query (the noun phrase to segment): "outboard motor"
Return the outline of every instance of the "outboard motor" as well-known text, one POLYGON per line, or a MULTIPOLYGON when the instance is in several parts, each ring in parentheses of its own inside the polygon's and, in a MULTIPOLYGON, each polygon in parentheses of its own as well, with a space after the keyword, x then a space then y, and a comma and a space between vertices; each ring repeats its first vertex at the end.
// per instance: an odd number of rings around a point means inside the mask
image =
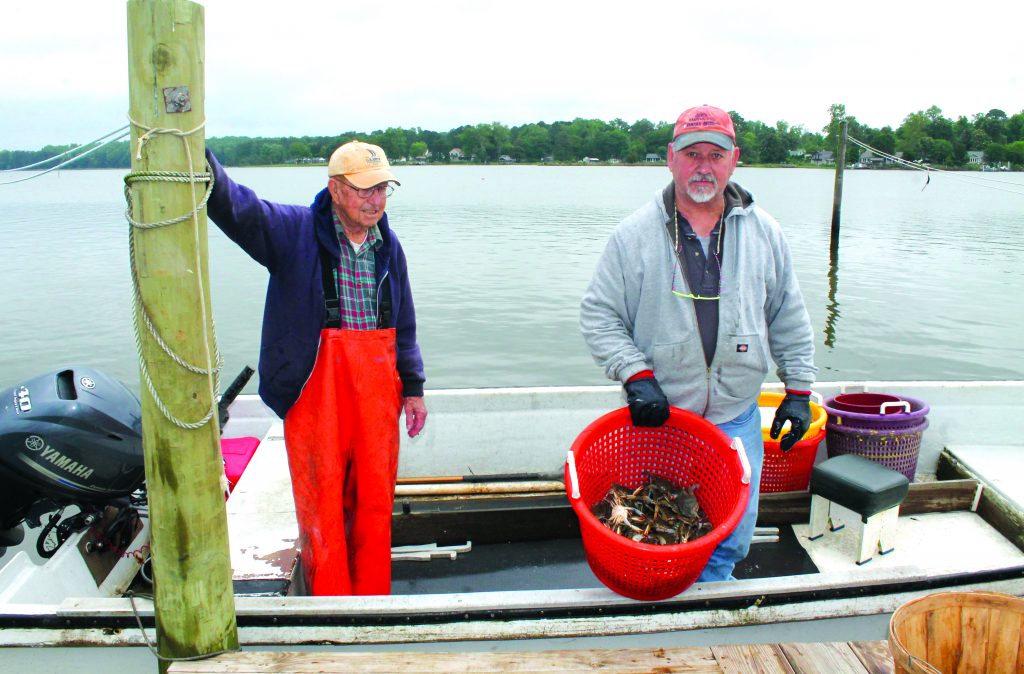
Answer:
POLYGON ((95 512, 108 503, 122 501, 140 487, 144 480, 141 407, 138 398, 120 382, 94 369, 76 366, 65 368, 24 381, 0 392, 0 533, 15 531, 38 501, 48 501, 58 508, 73 504, 85 511, 95 512))

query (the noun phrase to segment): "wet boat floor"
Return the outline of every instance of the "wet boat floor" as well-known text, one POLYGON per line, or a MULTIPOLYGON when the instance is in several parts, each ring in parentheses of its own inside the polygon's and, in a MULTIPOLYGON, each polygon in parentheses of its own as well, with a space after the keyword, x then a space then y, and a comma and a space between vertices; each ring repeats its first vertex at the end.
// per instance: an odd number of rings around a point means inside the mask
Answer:
MULTIPOLYGON (((435 558, 430 561, 392 561, 392 594, 426 594, 471 592, 597 588, 603 586, 587 565, 581 538, 561 538, 548 540, 505 543, 473 544, 471 552, 458 555, 456 559, 435 558)), ((747 558, 736 567, 734 574, 737 579, 759 578, 816 573, 817 569, 796 538, 791 527, 779 527, 779 542, 753 544, 747 558)))

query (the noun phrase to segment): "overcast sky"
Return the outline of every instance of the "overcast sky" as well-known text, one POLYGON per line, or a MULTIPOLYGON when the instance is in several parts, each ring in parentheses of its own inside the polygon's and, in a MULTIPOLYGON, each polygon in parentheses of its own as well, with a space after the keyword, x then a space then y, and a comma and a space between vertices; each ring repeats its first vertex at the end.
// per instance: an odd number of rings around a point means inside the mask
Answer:
MULTIPOLYGON (((898 126, 907 114, 936 105, 951 119, 999 108, 1011 115, 1024 110, 1020 32, 1024 11, 1020 2, 925 3, 896 0, 695 3, 691 0, 618 2, 543 0, 504 2, 441 0, 370 2, 303 0, 206 0, 206 136, 245 135, 252 136, 325 135, 398 126, 444 131, 457 126, 495 121, 508 125, 584 118, 669 121, 691 104, 710 103, 772 125, 781 120, 819 132, 827 122, 830 103, 845 103, 849 114, 872 127, 898 126)), ((0 27, 0 149, 38 149, 44 145, 87 142, 127 123, 126 4, 121 0, 5 2, 0 27)))

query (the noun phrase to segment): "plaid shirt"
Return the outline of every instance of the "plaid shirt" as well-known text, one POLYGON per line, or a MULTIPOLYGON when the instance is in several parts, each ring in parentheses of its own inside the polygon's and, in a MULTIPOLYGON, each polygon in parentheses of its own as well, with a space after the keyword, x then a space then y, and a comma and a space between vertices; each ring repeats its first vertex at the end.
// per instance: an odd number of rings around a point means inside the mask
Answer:
POLYGON ((341 252, 339 265, 334 271, 334 279, 338 286, 340 317, 340 328, 351 330, 373 330, 377 328, 376 286, 374 249, 380 247, 382 243, 377 227, 368 230, 366 238, 356 251, 344 233, 342 225, 336 213, 331 212, 339 239, 341 252))

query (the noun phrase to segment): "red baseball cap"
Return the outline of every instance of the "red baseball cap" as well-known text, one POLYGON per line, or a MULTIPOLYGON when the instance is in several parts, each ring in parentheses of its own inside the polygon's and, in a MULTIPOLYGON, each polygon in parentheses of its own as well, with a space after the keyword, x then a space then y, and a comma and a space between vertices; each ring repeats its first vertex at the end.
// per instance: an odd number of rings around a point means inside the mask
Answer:
POLYGON ((734 150, 736 137, 733 123, 729 114, 721 109, 712 106, 702 105, 685 110, 678 118, 673 131, 673 149, 678 151, 687 146, 702 142, 712 143, 727 150, 734 150))

